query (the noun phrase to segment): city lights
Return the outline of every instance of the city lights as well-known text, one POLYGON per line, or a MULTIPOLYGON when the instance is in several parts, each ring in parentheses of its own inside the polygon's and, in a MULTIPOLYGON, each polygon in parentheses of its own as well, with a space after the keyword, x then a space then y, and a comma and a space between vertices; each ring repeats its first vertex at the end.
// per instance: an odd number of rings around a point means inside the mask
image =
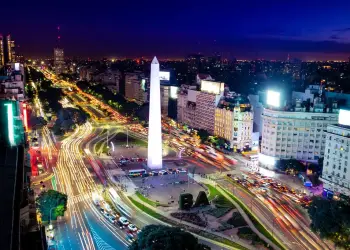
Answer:
POLYGON ((348 110, 341 109, 339 112, 339 114, 338 123, 342 125, 350 126, 350 111, 348 110))
POLYGON ((212 81, 202 80, 201 83, 201 91, 218 95, 219 94, 224 91, 224 83, 220 82, 216 82, 212 81))
POLYGON ((280 107, 280 93, 275 91, 269 90, 267 92, 267 104, 274 107, 280 107))
POLYGON ((11 147, 15 145, 14 132, 13 112, 13 104, 11 103, 6 103, 5 106, 7 106, 7 110, 8 128, 8 136, 11 147))

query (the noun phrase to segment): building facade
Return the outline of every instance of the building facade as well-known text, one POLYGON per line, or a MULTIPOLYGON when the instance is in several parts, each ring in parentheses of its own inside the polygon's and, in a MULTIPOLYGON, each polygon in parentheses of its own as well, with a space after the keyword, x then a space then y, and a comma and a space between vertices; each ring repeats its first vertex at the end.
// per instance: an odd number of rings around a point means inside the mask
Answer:
POLYGON ((3 36, 0 33, 0 67, 3 66, 4 66, 10 63, 15 63, 17 60, 15 50, 15 42, 11 39, 11 35, 3 36))
POLYGON ((318 112, 310 112, 290 111, 278 110, 264 109, 263 116, 263 128, 262 135, 261 154, 274 159, 274 160, 285 159, 295 159, 309 161, 315 161, 324 156, 326 136, 325 131, 328 125, 337 123, 338 119, 338 115, 337 110, 328 113, 318 112))
POLYGON ((322 175, 323 187, 326 192, 330 192, 334 195, 338 196, 341 194, 350 197, 350 127, 342 125, 329 125, 325 134, 326 138, 325 151, 324 158, 322 175))
POLYGON ((186 124, 193 128, 199 129, 203 129, 207 131, 211 134, 214 134, 215 124, 215 110, 219 102, 223 96, 224 83, 209 81, 202 81, 201 87, 201 91, 190 89, 183 89, 179 91, 178 98, 178 102, 177 113, 178 122, 186 124))
POLYGON ((62 73, 64 73, 65 69, 64 54, 64 50, 61 48, 55 48, 54 51, 54 63, 55 71, 56 75, 58 75, 62 73))
POLYGON ((235 150, 242 150, 245 148, 252 148, 253 118, 253 112, 250 111, 250 109, 245 109, 244 107, 240 107, 240 105, 237 105, 232 109, 224 107, 215 109, 215 122, 214 135, 224 138, 230 142, 230 146, 235 150))
POLYGON ((148 94, 147 87, 149 84, 149 79, 145 77, 145 75, 141 72, 135 72, 131 73, 126 73, 125 76, 125 98, 131 101, 133 101, 140 105, 147 102, 148 100, 148 94))

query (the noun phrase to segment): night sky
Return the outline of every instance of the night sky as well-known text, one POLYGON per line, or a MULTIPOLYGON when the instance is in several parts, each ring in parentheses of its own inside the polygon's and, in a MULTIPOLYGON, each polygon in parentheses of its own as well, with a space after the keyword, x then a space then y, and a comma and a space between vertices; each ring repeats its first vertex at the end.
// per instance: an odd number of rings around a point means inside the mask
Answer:
POLYGON ((262 58, 269 59, 286 59, 289 52, 291 58, 299 58, 304 60, 325 59, 347 59, 350 55, 350 1, 340 0, 327 1, 323 0, 265 1, 234 0, 230 1, 164 0, 92 1, 59 0, 55 1, 5 1, 1 6, 0 34, 11 33, 19 47, 18 51, 27 57, 44 56, 51 56, 52 50, 56 43, 57 32, 56 27, 61 26, 61 44, 67 56, 98 57, 149 57, 156 55, 161 58, 182 58, 191 53, 201 53, 209 55, 215 52, 221 53, 225 58, 250 59, 262 58))

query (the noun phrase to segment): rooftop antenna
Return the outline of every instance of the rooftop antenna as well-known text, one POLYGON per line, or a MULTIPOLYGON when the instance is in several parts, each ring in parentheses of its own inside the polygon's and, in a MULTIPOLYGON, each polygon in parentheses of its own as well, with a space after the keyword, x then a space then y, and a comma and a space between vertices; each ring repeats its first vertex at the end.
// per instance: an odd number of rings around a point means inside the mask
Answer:
POLYGON ((57 39, 56 43, 57 42, 56 46, 58 47, 56 48, 60 48, 60 42, 61 38, 60 31, 60 26, 57 26, 57 39))

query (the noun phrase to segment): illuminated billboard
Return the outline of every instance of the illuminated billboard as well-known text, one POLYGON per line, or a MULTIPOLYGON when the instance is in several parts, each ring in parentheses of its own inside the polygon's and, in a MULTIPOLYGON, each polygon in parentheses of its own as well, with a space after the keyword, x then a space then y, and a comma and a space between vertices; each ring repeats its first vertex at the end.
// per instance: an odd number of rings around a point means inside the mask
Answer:
POLYGON ((169 81, 170 79, 170 72, 162 71, 160 71, 159 74, 160 81, 169 81))
POLYGON ((20 64, 19 63, 15 63, 14 66, 16 71, 19 71, 20 69, 20 64))
POLYGON ((202 80, 201 83, 201 91, 218 95, 224 91, 224 83, 220 82, 216 82, 212 81, 202 80))
POLYGON ((267 104, 274 107, 280 107, 280 93, 275 91, 268 90, 267 93, 267 104))
POLYGON ((174 86, 170 86, 170 98, 173 99, 177 99, 178 97, 178 87, 174 86))
POLYGON ((143 79, 141 81, 141 89, 144 91, 146 91, 146 81, 147 80, 143 79))
POLYGON ((342 125, 345 125, 350 126, 350 111, 348 110, 346 110, 340 109, 339 114, 338 123, 342 125))

